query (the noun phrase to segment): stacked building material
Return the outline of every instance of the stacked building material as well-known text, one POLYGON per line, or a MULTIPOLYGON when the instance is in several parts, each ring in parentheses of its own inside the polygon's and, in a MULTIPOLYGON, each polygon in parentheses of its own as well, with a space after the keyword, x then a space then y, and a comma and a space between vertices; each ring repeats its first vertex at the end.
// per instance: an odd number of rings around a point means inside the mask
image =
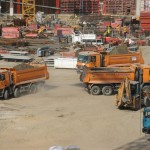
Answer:
POLYGON ((3 27, 2 30, 2 37, 5 38, 19 38, 20 37, 20 33, 19 28, 15 27, 3 27))
POLYGON ((71 15, 71 13, 78 14, 85 14, 96 13, 100 13, 100 1, 98 0, 61 0, 61 13, 68 13, 66 14, 70 13, 71 15))
POLYGON ((141 12, 140 18, 141 26, 144 31, 150 31, 150 12, 141 12))
POLYGON ((135 15, 136 9, 136 0, 104 0, 103 3, 103 9, 102 13, 104 14, 108 14, 121 15, 135 15))

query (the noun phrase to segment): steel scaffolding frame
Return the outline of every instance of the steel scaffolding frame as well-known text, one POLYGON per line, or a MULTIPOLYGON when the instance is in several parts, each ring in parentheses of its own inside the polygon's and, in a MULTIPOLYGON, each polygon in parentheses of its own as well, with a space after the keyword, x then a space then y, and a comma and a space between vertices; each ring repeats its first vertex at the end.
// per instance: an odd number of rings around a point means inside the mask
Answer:
POLYGON ((122 15, 135 15, 136 9, 136 0, 103 0, 103 14, 107 14, 122 15))
POLYGON ((98 0, 61 0, 61 4, 60 5, 61 9, 61 13, 70 13, 83 14, 100 13, 100 1, 98 0))

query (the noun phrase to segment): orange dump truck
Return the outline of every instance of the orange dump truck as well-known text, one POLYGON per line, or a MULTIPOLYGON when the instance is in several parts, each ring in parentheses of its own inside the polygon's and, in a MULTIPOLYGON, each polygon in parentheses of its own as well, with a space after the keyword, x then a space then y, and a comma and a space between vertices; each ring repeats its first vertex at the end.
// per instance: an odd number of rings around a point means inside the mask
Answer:
POLYGON ((132 64, 137 63, 144 64, 144 61, 141 53, 139 52, 124 54, 114 54, 116 55, 112 54, 110 55, 109 53, 103 52, 100 53, 96 52, 88 51, 86 52, 81 52, 78 54, 77 67, 77 72, 82 72, 84 67, 85 66, 90 68, 97 67, 105 67, 113 65, 117 65, 118 63, 118 65, 127 64, 132 64))
POLYGON ((92 95, 98 95, 102 92, 103 95, 110 95, 116 90, 119 88, 120 84, 124 79, 126 77, 130 79, 131 80, 138 80, 139 78, 139 72, 137 67, 133 65, 129 67, 110 67, 92 68, 87 68, 85 67, 82 74, 81 75, 81 81, 85 84, 87 89, 89 90, 92 95))
POLYGON ((33 93, 35 92, 44 84, 45 80, 49 78, 49 74, 45 65, 35 64, 21 64, 13 67, 10 67, 0 68, 0 97, 6 99, 7 99, 11 96, 18 97, 20 96, 22 92, 27 92, 33 93))

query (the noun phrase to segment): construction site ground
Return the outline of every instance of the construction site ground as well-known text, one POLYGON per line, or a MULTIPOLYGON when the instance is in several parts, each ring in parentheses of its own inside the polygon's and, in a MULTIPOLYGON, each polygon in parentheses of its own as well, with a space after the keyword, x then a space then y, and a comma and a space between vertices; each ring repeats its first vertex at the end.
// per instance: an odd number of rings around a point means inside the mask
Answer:
POLYGON ((5 101, 0 101, 0 149, 7 150, 18 150, 16 149, 25 150, 47 150, 51 146, 56 145, 60 145, 65 146, 73 144, 77 145, 83 150, 109 150, 114 149, 128 143, 141 137, 140 132, 140 126, 141 122, 140 115, 140 111, 121 111, 116 108, 114 104, 115 96, 93 96, 88 94, 83 88, 82 83, 79 82, 79 75, 73 70, 49 69, 51 79, 47 82, 45 90, 42 91, 36 94, 29 95, 25 95, 21 97, 5 101))
MULTIPOLYGON (((9 100, 0 101, 0 150, 48 150, 49 147, 56 145, 66 146, 73 145, 77 145, 83 150, 110 150, 114 149, 121 150, 127 150, 135 147, 135 150, 142 149, 150 149, 149 142, 149 137, 145 137, 145 135, 141 133, 141 123, 142 117, 141 111, 120 110, 115 107, 115 96, 92 96, 85 91, 82 84, 79 80, 79 74, 77 74, 75 70, 49 68, 50 76, 50 80, 47 81, 45 89, 41 90, 39 93, 30 95, 24 95, 19 98, 13 98, 9 100), (144 148, 142 147, 144 142, 144 148)), ((144 58, 148 60, 149 56, 148 52, 149 48, 147 48, 147 52, 144 52, 144 58)))

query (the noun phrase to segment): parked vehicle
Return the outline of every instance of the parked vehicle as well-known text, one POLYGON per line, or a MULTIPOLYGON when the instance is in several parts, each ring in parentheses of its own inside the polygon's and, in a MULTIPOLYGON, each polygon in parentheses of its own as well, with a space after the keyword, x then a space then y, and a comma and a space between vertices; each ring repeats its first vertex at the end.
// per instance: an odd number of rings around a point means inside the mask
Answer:
POLYGON ((134 66, 126 67, 110 67, 92 68, 84 68, 83 72, 81 75, 81 81, 85 84, 87 89, 89 90, 92 95, 98 95, 102 92, 103 95, 110 95, 119 88, 120 84, 124 79, 126 77, 127 77, 131 80, 139 80, 135 78, 139 77, 138 76, 138 72, 137 67, 133 65, 134 66))
POLYGON ((37 49, 37 56, 40 57, 44 57, 49 56, 53 54, 54 54, 54 49, 53 51, 52 47, 48 46, 44 46, 42 47, 37 49))
POLYGON ((84 66, 91 68, 96 67, 105 67, 113 65, 115 65, 120 64, 118 65, 125 64, 129 64, 138 63, 143 64, 144 62, 143 58, 141 53, 139 52, 124 54, 114 54, 116 55, 112 54, 110 55, 109 53, 103 52, 99 52, 87 51, 85 52, 81 52, 78 54, 77 67, 77 72, 81 73, 83 70, 84 66))
POLYGON ((146 107, 148 108, 144 108, 143 115, 143 125, 142 132, 148 134, 150 134, 150 107, 146 107))
POLYGON ((22 94, 20 93, 26 92, 35 93, 40 87, 44 85, 46 79, 47 80, 49 78, 49 74, 45 65, 38 64, 20 64, 20 65, 13 67, 9 68, 0 68, 0 97, 6 99, 7 99, 11 96, 18 97, 22 94))
POLYGON ((116 106, 119 108, 123 108, 121 107, 128 108, 129 108, 137 110, 142 106, 149 107, 150 105, 150 73, 150 66, 140 65, 142 66, 138 66, 139 76, 137 81, 127 78, 122 82, 120 87, 119 88, 118 93, 116 97, 116 106))

